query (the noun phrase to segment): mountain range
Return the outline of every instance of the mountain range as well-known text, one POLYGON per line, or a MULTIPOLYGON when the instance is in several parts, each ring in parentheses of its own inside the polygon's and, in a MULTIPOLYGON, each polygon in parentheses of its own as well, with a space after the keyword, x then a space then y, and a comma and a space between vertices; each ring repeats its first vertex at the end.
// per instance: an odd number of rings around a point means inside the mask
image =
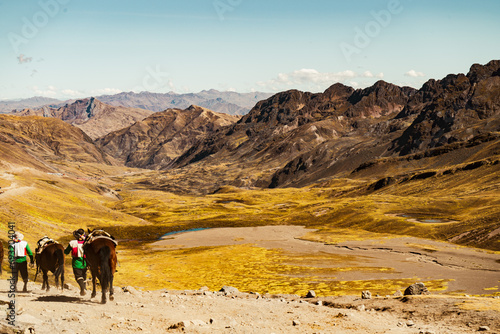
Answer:
MULTIPOLYGON (((352 177, 391 178, 388 183, 425 169, 448 169, 452 166, 482 160, 493 164, 492 157, 498 156, 500 139, 500 61, 495 60, 485 65, 474 64, 467 74, 451 74, 440 80, 429 80, 419 89, 398 86, 382 81, 364 89, 357 89, 336 83, 320 94, 291 90, 279 93, 257 103, 249 113, 240 118, 219 113, 197 106, 184 109, 174 108, 155 113, 149 110, 110 106, 95 98, 79 100, 59 108, 26 109, 15 114, 52 116, 81 128, 92 140, 87 142, 103 155, 103 161, 114 161, 132 167, 152 169, 189 171, 185 179, 195 178, 200 182, 200 172, 218 171, 201 189, 206 192, 214 191, 224 185, 244 187, 266 187, 303 186, 331 178, 352 177)), ((48 141, 39 133, 34 133, 31 141, 36 147, 39 140, 48 141)), ((206 91, 201 94, 208 97, 216 91, 206 91)), ((157 94, 138 94, 153 99, 157 94)), ((57 145, 48 145, 58 155, 57 145)), ((124 93, 121 95, 133 97, 137 94, 124 93)), ((13 123, 19 122, 20 118, 12 118, 13 123)), ((11 135, 9 141, 16 140, 11 135)))
MULTIPOLYGON (((157 93, 143 92, 139 93, 129 92, 125 92, 113 95, 104 95, 94 97, 98 100, 111 106, 144 109, 154 111, 162 111, 171 108, 177 108, 184 109, 192 105, 198 105, 217 112, 221 112, 234 115, 242 115, 247 113, 257 102, 270 96, 270 93, 255 92, 251 93, 222 92, 212 89, 194 93, 180 94, 172 92, 166 93, 157 93)), ((72 104, 78 100, 61 101, 56 99, 41 97, 34 97, 28 99, 4 101, 0 101, 0 113, 5 113, 18 112, 27 108, 35 109, 50 108, 56 109, 72 104)), ((89 98, 79 100, 88 100, 89 98)))
POLYGON ((399 166, 398 171, 404 174, 409 160, 416 162, 414 168, 439 167, 487 158, 498 153, 500 122, 500 61, 492 61, 486 65, 473 65, 468 74, 451 74, 440 80, 430 80, 419 90, 408 87, 401 87, 381 81, 368 88, 355 90, 342 84, 335 84, 322 93, 315 94, 293 90, 279 93, 266 100, 260 102, 238 122, 206 138, 201 142, 193 146, 166 168, 178 168, 196 164, 204 166, 216 165, 223 161, 226 166, 233 165, 235 169, 254 167, 261 171, 259 177, 245 183, 235 178, 231 181, 233 185, 247 185, 265 187, 298 186, 310 184, 326 177, 349 177, 356 173, 385 176, 387 172, 379 168, 375 174, 376 166, 394 164, 399 166), (441 155, 451 153, 440 161, 423 158, 441 155), (458 152, 451 158, 453 150, 458 152))
POLYGON ((27 108, 37 108, 41 107, 45 105, 50 105, 54 104, 61 103, 61 101, 57 99, 50 98, 38 96, 26 99, 12 100, 6 100, 0 101, 0 113, 9 113, 15 110, 21 110, 27 108))
POLYGON ((165 94, 145 92, 140 93, 126 92, 114 95, 99 96, 98 99, 105 103, 115 106, 121 106, 146 109, 154 111, 162 111, 170 108, 185 109, 192 105, 196 105, 218 112, 235 115, 244 115, 258 102, 263 99, 268 98, 272 94, 259 92, 249 93, 238 93, 229 91, 223 92, 212 89, 210 90, 204 90, 198 93, 179 94, 171 92, 165 94))

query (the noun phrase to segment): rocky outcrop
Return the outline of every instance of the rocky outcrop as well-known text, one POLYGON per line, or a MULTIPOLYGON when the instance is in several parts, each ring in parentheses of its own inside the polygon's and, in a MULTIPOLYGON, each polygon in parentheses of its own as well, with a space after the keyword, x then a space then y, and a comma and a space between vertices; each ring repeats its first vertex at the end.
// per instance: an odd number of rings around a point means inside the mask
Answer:
POLYGON ((409 102, 407 108, 397 117, 404 117, 411 114, 418 115, 415 119, 399 138, 394 141, 391 150, 401 155, 405 155, 448 144, 466 141, 483 134, 498 131, 499 127, 497 123, 500 118, 500 61, 493 61, 484 66, 477 64, 473 65, 468 74, 449 75, 441 80, 429 80, 415 95, 409 102))

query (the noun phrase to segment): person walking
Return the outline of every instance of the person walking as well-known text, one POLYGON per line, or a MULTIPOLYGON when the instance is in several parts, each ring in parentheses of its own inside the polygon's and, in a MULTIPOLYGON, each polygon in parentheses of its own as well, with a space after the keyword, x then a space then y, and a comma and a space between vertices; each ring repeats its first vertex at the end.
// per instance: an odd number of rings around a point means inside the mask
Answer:
POLYGON ((14 256, 14 265, 13 276, 17 292, 17 287, 18 277, 20 273, 24 283, 23 292, 27 292, 28 274, 27 261, 26 257, 29 256, 30 258, 30 267, 34 267, 34 261, 33 254, 27 242, 23 240, 25 236, 19 232, 15 232, 14 237, 14 243, 10 247, 10 251, 14 256))
POLYGON ((83 248, 85 237, 83 229, 79 229, 73 232, 73 236, 76 238, 70 242, 68 246, 63 253, 68 254, 71 252, 72 258, 72 263, 73 271, 75 279, 80 287, 80 295, 83 296, 86 294, 86 278, 87 264, 84 253, 83 248))

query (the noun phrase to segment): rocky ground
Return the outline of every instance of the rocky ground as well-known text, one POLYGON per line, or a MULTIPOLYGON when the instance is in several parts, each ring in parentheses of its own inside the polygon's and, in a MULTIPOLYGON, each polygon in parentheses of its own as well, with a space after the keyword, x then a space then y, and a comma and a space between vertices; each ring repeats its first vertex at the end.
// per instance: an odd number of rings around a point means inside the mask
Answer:
MULTIPOLYGON (((358 296, 308 298, 291 295, 263 295, 242 293, 233 288, 227 288, 216 292, 201 288, 197 291, 139 291, 132 287, 116 288, 115 299, 104 305, 99 303, 100 298, 90 299, 89 295, 81 297, 75 288, 61 292, 54 288, 49 292, 42 291, 39 283, 29 283, 29 293, 17 293, 15 299, 17 308, 16 325, 21 332, 42 334, 47 333, 166 333, 170 332, 203 333, 417 333, 474 333, 481 330, 490 333, 500 333, 500 299, 491 297, 455 297, 439 295, 415 296, 380 296, 365 300, 358 296)), ((0 285, 2 309, 8 310, 8 280, 2 279, 0 285)), ((7 326, 3 318, 0 324, 0 333, 16 333, 14 329, 7 326)))

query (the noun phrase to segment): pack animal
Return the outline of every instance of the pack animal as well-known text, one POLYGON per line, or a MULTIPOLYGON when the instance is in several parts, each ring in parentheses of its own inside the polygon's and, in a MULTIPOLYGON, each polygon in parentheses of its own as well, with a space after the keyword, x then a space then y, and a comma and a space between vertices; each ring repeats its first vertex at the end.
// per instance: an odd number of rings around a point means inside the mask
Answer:
POLYGON ((46 289, 48 292, 50 288, 48 280, 48 273, 49 271, 53 273, 55 277, 56 288, 59 288, 59 277, 61 282, 61 290, 65 289, 64 288, 64 247, 60 244, 54 241, 47 243, 43 248, 37 248, 35 256, 36 268, 35 281, 39 271, 41 270, 43 274, 43 278, 42 289, 46 289))
POLYGON ((107 293, 109 289, 109 299, 114 300, 113 280, 116 269, 117 259, 115 248, 116 248, 117 243, 111 235, 104 231, 100 230, 87 231, 89 232, 83 247, 86 259, 91 271, 93 288, 91 298, 96 297, 96 279, 98 278, 100 283, 102 292, 101 303, 104 304, 107 302, 107 293))

